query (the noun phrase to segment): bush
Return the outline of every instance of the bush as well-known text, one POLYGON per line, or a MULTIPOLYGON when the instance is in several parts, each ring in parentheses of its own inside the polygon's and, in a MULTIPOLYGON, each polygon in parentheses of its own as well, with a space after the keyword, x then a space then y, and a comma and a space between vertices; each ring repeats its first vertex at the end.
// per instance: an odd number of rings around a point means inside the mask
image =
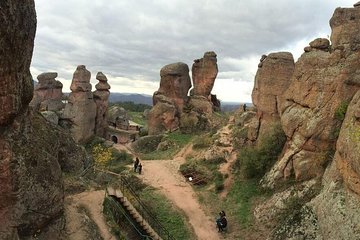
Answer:
POLYGON ((261 178, 271 167, 277 159, 281 152, 286 141, 286 137, 283 131, 280 127, 274 126, 268 135, 263 137, 260 145, 256 147, 247 147, 241 150, 239 154, 238 161, 237 165, 242 169, 244 174, 246 178, 261 178))
POLYGON ((202 149, 210 147, 212 143, 212 141, 211 137, 207 136, 200 136, 196 138, 193 142, 193 149, 202 149))
POLYGON ((150 136, 145 136, 140 138, 136 141, 133 143, 133 147, 136 152, 144 153, 148 153, 152 152, 156 150, 159 144, 162 140, 163 139, 163 135, 152 135, 150 136))
POLYGON ((335 111, 334 118, 342 122, 345 118, 345 117, 349 103, 348 101, 344 101, 340 103, 340 104, 335 111))

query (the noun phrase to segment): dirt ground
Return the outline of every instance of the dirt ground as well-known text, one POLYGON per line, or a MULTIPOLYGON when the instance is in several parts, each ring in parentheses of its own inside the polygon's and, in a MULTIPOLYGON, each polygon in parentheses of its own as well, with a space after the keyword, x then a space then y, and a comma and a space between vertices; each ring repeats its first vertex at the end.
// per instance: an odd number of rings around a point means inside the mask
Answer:
MULTIPOLYGON (((188 220, 196 235, 198 240, 216 240, 225 238, 216 231, 215 216, 207 216, 203 208, 199 203, 195 193, 190 183, 179 172, 180 165, 184 163, 187 155, 192 154, 192 145, 190 143, 184 148, 171 160, 142 160, 143 170, 140 177, 146 183, 158 189, 177 207, 184 212, 188 220)), ((111 234, 102 214, 102 204, 104 197, 104 191, 88 191, 82 193, 68 196, 65 200, 66 231, 70 239, 78 240, 87 239, 96 239, 96 236, 91 236, 93 228, 98 228, 97 232, 106 240, 112 240, 116 238, 111 234), (86 208, 85 213, 80 208, 86 208), (95 227, 90 225, 95 223, 95 227), (88 224, 84 224, 87 220, 88 224)), ((220 196, 225 198, 233 181, 233 177, 230 170, 231 165, 236 159, 236 155, 233 151, 230 138, 230 126, 232 122, 230 118, 229 124, 218 131, 221 141, 230 143, 225 148, 230 154, 226 162, 220 166, 220 171, 228 176, 224 183, 225 188, 220 196)), ((127 146, 117 144, 113 146, 120 150, 132 151, 127 146)))

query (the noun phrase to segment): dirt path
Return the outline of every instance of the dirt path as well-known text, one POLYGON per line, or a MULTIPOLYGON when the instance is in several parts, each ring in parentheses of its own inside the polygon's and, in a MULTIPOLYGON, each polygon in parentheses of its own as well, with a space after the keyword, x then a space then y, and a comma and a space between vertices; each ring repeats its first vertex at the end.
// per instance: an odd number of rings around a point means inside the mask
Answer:
POLYGON ((65 198, 66 231, 68 235, 70 240, 77 240, 98 239, 101 237, 105 240, 116 240, 116 238, 109 232, 109 228, 106 224, 102 211, 102 204, 104 199, 105 193, 102 189, 99 191, 91 191, 83 192, 79 194, 69 196, 65 198), (96 234, 100 234, 100 236, 96 236, 96 234), (97 227, 99 229, 93 229, 97 227))
POLYGON ((139 176, 148 184, 157 188, 171 201, 179 208, 184 211, 199 240, 214 240, 221 239, 217 232, 214 220, 206 215, 205 214, 197 200, 195 192, 189 184, 185 180, 185 178, 177 173, 181 162, 174 160, 154 160, 144 161, 143 159, 143 174, 139 176))

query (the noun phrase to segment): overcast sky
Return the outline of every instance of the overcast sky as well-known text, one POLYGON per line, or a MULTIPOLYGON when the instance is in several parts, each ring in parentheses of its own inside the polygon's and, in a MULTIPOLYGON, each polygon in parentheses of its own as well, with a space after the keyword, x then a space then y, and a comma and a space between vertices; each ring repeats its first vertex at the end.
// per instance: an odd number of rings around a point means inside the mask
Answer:
POLYGON ((126 92, 151 94, 159 88, 159 71, 164 65, 176 62, 184 62, 191 68, 194 59, 201 58, 206 51, 213 51, 217 52, 219 72, 213 91, 222 101, 251 102, 251 94, 258 63, 262 54, 279 51, 291 51, 296 59, 302 54, 304 48, 313 39, 330 35, 329 21, 336 7, 351 7, 356 1, 342 0, 220 0, 74 0, 35 0, 38 20, 31 71, 34 78, 42 72, 58 71, 58 78, 64 85, 63 91, 68 93, 72 77, 77 65, 85 65, 92 74, 92 83, 96 83, 95 77, 97 72, 101 71, 108 77, 112 92, 126 92))

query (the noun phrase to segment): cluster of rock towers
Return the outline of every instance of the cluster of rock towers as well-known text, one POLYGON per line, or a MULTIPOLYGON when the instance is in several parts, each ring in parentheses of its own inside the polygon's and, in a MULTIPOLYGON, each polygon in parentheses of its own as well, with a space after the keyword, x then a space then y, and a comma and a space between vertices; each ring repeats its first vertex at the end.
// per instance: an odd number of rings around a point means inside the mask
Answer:
POLYGON ((81 143, 85 142, 95 135, 102 137, 106 137, 107 121, 106 113, 108 106, 108 102, 110 85, 107 82, 106 76, 101 72, 97 72, 96 79, 100 82, 95 86, 96 91, 92 92, 92 86, 90 82, 91 74, 84 65, 79 65, 74 73, 67 102, 63 100, 62 83, 56 80, 57 73, 53 72, 40 74, 37 78, 39 81, 35 88, 33 98, 30 104, 35 110, 39 110, 48 120, 65 128, 69 128, 76 142, 81 143))
POLYGON ((194 85, 190 92, 190 96, 187 95, 192 86, 189 74, 189 68, 187 64, 179 62, 164 66, 160 71, 160 86, 153 96, 153 106, 148 115, 148 129, 150 135, 158 134, 169 131, 173 131, 180 128, 182 131, 187 132, 197 130, 203 130, 210 126, 211 116, 213 111, 220 108, 220 103, 216 98, 216 96, 211 94, 218 71, 217 62, 217 55, 213 52, 206 52, 203 58, 194 60, 192 68, 192 77, 194 85))

